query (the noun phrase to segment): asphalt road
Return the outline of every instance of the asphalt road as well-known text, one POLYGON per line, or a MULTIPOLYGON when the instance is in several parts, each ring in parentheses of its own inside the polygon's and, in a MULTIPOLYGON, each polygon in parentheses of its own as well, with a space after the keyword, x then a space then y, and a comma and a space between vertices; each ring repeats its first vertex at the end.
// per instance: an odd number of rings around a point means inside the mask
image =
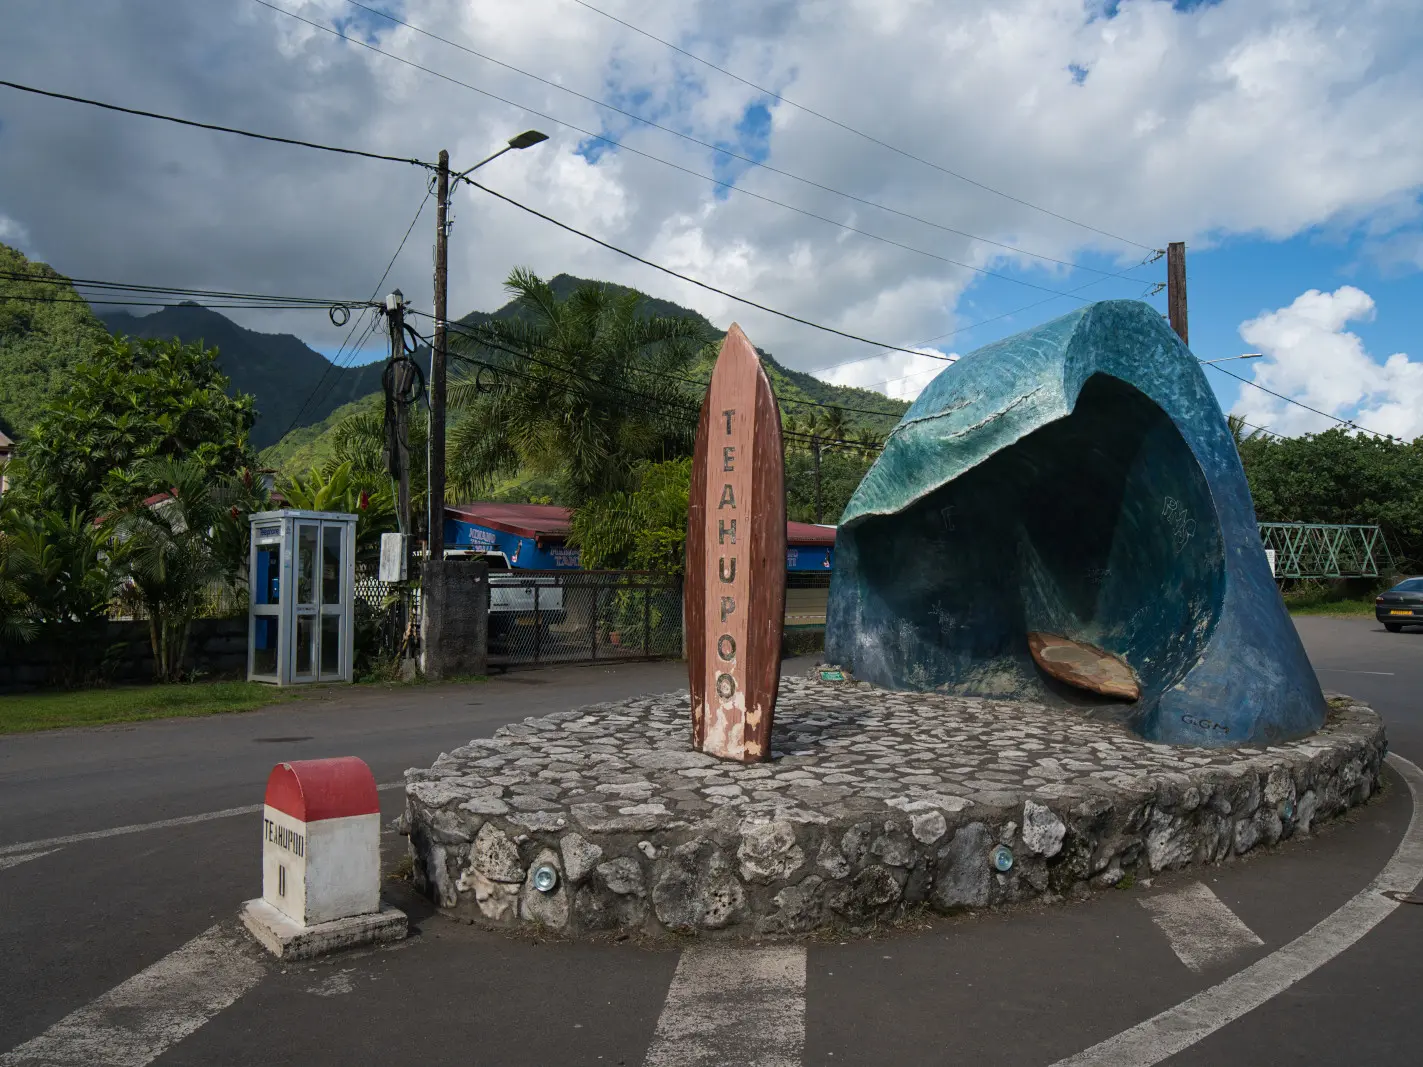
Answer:
MULTIPOLYGON (((260 891, 250 815, 27 849, 6 846, 231 808, 259 801, 266 772, 278 759, 362 755, 382 782, 506 721, 603 699, 681 687, 680 664, 650 664, 510 676, 481 685, 339 692, 330 699, 242 715, 0 738, 0 1051, 59 1032, 58 1044, 0 1057, 0 1067, 21 1063, 338 1064, 410 1061, 433 1065, 803 1063, 1053 1065, 1198 995, 1219 1005, 1223 986, 1287 956, 1278 950, 1342 908, 1390 861, 1414 815, 1409 791, 1394 771, 1384 797, 1322 834, 1218 868, 1166 875, 1078 903, 941 921, 864 941, 786 947, 553 943, 493 934, 451 922, 409 898, 415 933, 401 945, 282 968, 243 948, 259 978, 229 1005, 200 1015, 188 1032, 179 1012, 125 1002, 123 1012, 154 1012, 159 1057, 105 1055, 104 1033, 85 1012, 145 968, 158 968, 214 925, 231 930, 236 904, 260 891), (1178 899, 1224 914, 1243 930, 1238 943, 1193 969, 1145 904, 1178 899), (753 996, 698 1000, 695 962, 708 952, 733 953, 731 967, 753 987, 758 968, 792 966, 785 1005, 753 996), (755 1056, 723 1051, 676 1026, 678 1005, 755 1038, 755 1056)), ((1423 980, 1423 907, 1402 906, 1322 967, 1231 1023, 1197 1021, 1200 1038, 1168 1059, 1094 1059, 1085 1061, 1245 1066, 1423 1063, 1412 1016, 1423 980)), ((1304 618, 1298 624, 1325 688, 1359 695, 1385 714, 1394 751, 1423 766, 1423 633, 1387 634, 1371 620, 1304 618)), ((386 818, 400 812, 400 791, 381 793, 386 818)), ((394 860, 404 840, 387 834, 384 853, 394 860)))

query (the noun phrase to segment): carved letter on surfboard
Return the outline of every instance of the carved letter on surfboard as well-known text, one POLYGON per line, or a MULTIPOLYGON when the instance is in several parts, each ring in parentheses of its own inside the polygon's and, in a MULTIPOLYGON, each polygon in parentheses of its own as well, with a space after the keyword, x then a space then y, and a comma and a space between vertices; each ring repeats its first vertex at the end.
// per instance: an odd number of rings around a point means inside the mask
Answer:
POLYGON ((686 600, 687 646, 695 747, 711 755, 750 763, 769 759, 773 711, 779 680, 785 592, 786 520, 780 414, 756 351, 735 323, 724 339, 701 412, 692 469, 687 547, 686 600))

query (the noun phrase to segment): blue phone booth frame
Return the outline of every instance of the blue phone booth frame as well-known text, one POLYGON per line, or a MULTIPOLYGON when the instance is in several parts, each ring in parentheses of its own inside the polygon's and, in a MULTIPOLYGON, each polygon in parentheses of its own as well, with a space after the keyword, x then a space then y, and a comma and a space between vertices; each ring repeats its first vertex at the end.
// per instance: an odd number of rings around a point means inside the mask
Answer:
POLYGON ((248 680, 283 685, 319 683, 353 681, 355 554, 356 515, 289 509, 252 514, 251 530, 248 680))

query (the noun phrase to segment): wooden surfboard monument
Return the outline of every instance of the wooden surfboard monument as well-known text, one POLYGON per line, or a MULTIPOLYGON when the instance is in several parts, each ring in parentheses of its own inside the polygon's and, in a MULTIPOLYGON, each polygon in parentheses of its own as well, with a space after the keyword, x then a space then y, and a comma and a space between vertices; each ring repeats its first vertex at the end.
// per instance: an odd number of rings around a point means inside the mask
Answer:
POLYGON ((714 756, 751 763, 770 759, 773 712, 779 683, 785 593, 786 521, 783 448, 779 408, 756 352, 738 325, 732 324, 722 345, 700 413, 690 484, 686 570, 686 627, 694 748, 714 756))

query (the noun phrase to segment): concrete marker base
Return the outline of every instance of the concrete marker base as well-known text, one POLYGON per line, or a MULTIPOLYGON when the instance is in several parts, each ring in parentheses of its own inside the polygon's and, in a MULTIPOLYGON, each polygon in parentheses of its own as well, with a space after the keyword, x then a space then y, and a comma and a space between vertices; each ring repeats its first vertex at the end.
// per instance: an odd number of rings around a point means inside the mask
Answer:
POLYGON ((343 918, 309 926, 299 925, 261 898, 246 901, 239 912, 242 921, 254 938, 278 958, 284 960, 299 960, 359 946, 397 941, 408 935, 408 917, 401 910, 382 902, 378 912, 343 918))

